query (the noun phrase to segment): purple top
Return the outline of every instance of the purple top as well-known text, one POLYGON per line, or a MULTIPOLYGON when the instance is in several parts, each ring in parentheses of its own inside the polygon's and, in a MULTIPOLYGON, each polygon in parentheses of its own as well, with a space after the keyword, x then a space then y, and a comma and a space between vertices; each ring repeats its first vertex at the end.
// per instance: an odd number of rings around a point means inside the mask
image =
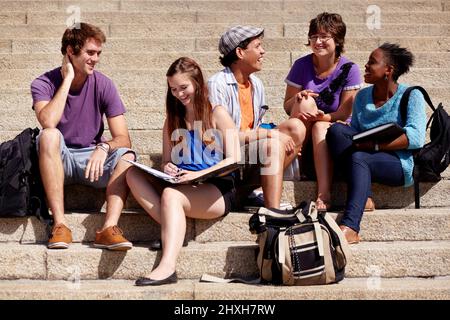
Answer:
MULTIPOLYGON (((102 141, 102 135, 104 130, 103 115, 105 114, 107 118, 115 117, 126 112, 117 90, 112 81, 107 77, 98 71, 94 71, 93 75, 89 75, 80 92, 69 92, 63 114, 60 121, 57 126, 63 135, 67 146, 73 148, 82 148, 92 146, 102 141)), ((62 77, 59 67, 36 78, 31 84, 31 92, 33 100, 33 106, 40 101, 50 101, 54 96, 62 83, 62 77)))
POLYGON ((324 79, 321 79, 316 76, 313 65, 312 54, 297 59, 285 80, 288 85, 301 89, 309 89, 321 95, 316 100, 317 107, 327 113, 335 112, 338 108, 340 104, 340 96, 342 91, 358 89, 362 87, 362 83, 359 69, 357 65, 351 62, 346 57, 341 56, 334 72, 324 79), (344 70, 349 69, 346 78, 344 70), (339 77, 342 73, 343 75, 339 77))

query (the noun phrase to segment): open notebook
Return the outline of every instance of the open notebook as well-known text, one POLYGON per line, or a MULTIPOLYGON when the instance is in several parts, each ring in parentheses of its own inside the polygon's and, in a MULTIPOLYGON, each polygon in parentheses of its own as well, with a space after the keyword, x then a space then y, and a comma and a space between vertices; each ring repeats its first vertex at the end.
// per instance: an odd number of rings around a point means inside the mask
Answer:
MULTIPOLYGON (((242 167, 244 165, 237 163, 233 163, 226 166, 222 167, 200 176, 193 180, 183 182, 181 183, 186 184, 202 182, 210 178, 224 176, 242 167)), ((167 174, 163 172, 152 168, 137 162, 125 159, 123 160, 128 162, 139 168, 144 171, 158 178, 170 183, 175 184, 181 184, 176 178, 167 174)))

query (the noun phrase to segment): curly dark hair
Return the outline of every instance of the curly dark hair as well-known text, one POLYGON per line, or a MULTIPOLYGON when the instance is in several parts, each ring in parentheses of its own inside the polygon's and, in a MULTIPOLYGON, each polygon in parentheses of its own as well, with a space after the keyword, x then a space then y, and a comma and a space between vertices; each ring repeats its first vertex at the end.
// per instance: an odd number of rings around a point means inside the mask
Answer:
POLYGON ((392 76, 394 81, 397 81, 400 76, 408 72, 411 66, 413 66, 415 59, 413 54, 407 49, 401 47, 397 44, 387 43, 387 42, 379 47, 383 52, 387 61, 385 63, 392 65, 394 70, 392 76))

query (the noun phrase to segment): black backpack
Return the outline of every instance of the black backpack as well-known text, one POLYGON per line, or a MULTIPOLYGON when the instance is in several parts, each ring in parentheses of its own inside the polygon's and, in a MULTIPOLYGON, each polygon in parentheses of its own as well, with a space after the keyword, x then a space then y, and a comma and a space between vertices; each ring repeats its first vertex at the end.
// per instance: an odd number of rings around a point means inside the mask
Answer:
POLYGON ((421 91, 427 103, 433 111, 433 113, 427 123, 426 129, 430 128, 430 142, 426 144, 420 149, 414 152, 414 169, 413 173, 415 192, 415 207, 420 209, 420 201, 419 182, 438 182, 441 178, 441 173, 449 166, 450 160, 450 117, 444 108, 441 102, 436 109, 433 104, 429 96, 425 89, 419 86, 413 86, 406 89, 401 99, 400 106, 403 122, 406 122, 406 117, 409 98, 411 91, 416 89, 421 91))
POLYGON ((45 199, 45 192, 42 183, 39 168, 38 157, 36 149, 36 138, 39 133, 39 128, 32 129, 28 128, 23 131, 13 139, 2 143, 0 146, 0 217, 22 217, 28 215, 35 215, 42 221, 48 224, 51 219, 45 199))

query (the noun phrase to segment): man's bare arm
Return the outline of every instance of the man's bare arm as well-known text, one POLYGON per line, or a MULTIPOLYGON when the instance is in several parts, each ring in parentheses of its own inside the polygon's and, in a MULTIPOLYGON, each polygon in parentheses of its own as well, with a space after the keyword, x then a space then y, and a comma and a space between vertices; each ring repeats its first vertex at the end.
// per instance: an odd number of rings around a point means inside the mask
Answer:
POLYGON ((37 119, 43 128, 55 128, 60 121, 64 111, 67 98, 72 82, 74 78, 74 72, 73 67, 66 54, 63 59, 61 71, 63 79, 62 83, 55 95, 50 101, 40 101, 35 103, 34 107, 37 119))

